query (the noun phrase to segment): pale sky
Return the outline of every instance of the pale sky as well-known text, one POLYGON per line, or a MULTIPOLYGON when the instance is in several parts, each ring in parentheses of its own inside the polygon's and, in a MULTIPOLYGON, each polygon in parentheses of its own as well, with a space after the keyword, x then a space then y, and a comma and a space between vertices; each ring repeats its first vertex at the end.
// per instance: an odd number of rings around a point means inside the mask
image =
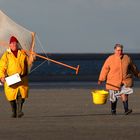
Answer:
POLYGON ((19 24, 32 31, 36 32, 45 50, 49 53, 101 53, 112 52, 113 48, 116 43, 120 43, 124 45, 124 50, 127 52, 140 52, 140 0, 0 0, 0 6, 2 11, 6 13, 9 17, 19 24))

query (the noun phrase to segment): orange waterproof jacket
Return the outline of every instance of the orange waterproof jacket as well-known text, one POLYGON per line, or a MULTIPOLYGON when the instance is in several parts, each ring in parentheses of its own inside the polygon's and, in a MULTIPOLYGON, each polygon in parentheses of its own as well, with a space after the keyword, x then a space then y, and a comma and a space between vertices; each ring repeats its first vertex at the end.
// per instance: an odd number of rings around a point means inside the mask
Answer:
POLYGON ((119 90, 122 84, 124 84, 128 87, 132 87, 133 83, 132 74, 134 74, 134 76, 139 77, 140 77, 140 73, 137 68, 135 64, 133 63, 131 58, 127 55, 123 55, 121 58, 117 56, 114 54, 112 55, 110 55, 106 60, 103 66, 99 77, 99 81, 106 81, 106 89, 119 90))

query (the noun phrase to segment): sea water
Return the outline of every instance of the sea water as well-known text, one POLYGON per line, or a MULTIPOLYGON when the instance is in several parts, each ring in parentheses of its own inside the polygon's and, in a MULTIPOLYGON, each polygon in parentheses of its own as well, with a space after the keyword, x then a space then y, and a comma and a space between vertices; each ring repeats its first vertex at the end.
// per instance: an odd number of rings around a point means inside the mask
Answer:
MULTIPOLYGON (((97 81, 103 64, 106 59, 110 54, 52 54, 47 57, 66 64, 72 66, 76 68, 78 64, 80 67, 78 75, 77 76, 75 70, 56 64, 52 62, 43 60, 44 59, 39 59, 37 58, 34 62, 31 72, 29 76, 29 80, 35 82, 59 81, 63 82, 64 81, 97 81)), ((132 58, 134 62, 137 66, 140 71, 140 55, 138 54, 129 54, 132 58)))

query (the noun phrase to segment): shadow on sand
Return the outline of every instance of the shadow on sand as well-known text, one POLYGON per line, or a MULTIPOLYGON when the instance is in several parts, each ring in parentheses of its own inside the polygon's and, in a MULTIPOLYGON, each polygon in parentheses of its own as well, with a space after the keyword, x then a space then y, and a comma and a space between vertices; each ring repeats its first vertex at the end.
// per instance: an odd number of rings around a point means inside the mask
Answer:
MULTIPOLYGON (((124 115, 123 113, 120 113, 116 115, 112 115, 109 113, 105 113, 99 114, 101 113, 96 113, 94 114, 76 114, 62 115, 48 115, 44 116, 46 115, 42 116, 37 116, 35 117, 46 118, 63 118, 76 117, 84 117, 97 116, 128 116, 128 115, 124 115)), ((130 114, 129 116, 131 116, 140 115, 139 111, 138 113, 134 113, 130 114)), ((27 118, 31 118, 31 116, 27 116, 29 117, 25 117, 27 118)))

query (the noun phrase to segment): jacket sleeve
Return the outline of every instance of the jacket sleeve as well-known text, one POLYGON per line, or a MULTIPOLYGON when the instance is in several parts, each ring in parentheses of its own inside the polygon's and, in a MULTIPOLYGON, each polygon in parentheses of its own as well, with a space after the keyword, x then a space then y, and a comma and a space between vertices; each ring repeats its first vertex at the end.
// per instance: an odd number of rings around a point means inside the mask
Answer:
POLYGON ((108 57, 104 64, 101 70, 99 77, 99 81, 105 81, 107 79, 107 75, 108 75, 110 68, 109 63, 109 59, 108 57))
POLYGON ((130 68, 131 72, 135 75, 133 76, 140 78, 140 72, 137 67, 133 62, 131 58, 130 59, 130 68))
POLYGON ((6 76, 7 64, 8 64, 7 53, 4 53, 0 60, 0 78, 5 77, 6 76))
POLYGON ((28 55, 26 58, 27 71, 28 75, 30 73, 33 63, 30 63, 30 57, 28 55))
POLYGON ((21 52, 25 55, 26 55, 26 60, 25 64, 27 67, 27 73, 29 74, 33 65, 33 63, 35 59, 35 58, 34 54, 27 54, 28 53, 24 50, 21 50, 21 52))

